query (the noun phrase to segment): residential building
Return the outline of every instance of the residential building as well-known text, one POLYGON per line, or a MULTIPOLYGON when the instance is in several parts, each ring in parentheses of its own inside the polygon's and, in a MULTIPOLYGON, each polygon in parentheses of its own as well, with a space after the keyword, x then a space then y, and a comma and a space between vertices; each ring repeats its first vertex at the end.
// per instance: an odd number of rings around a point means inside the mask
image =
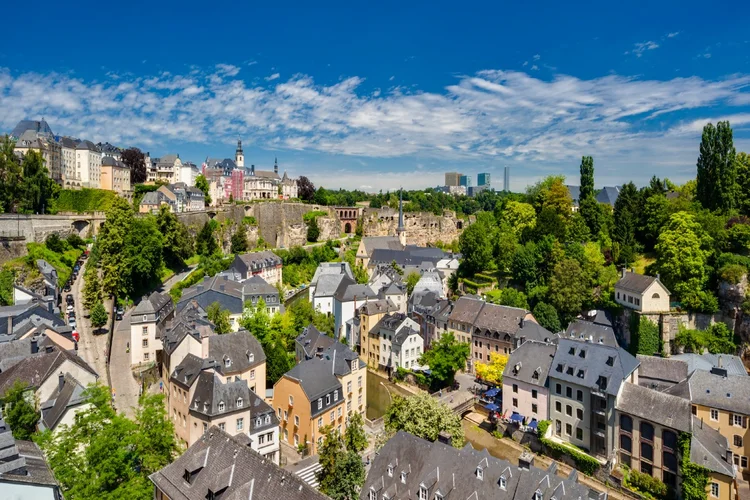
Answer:
POLYGON ((708 372, 725 370, 728 375, 745 376, 749 376, 741 358, 737 356, 728 354, 712 354, 708 352, 702 353, 685 353, 672 355, 669 359, 683 362, 687 364, 687 374, 682 380, 697 370, 708 372))
POLYGON ((411 369, 419 366, 418 360, 424 350, 424 342, 418 324, 403 313, 389 313, 384 315, 374 329, 374 333, 379 337, 379 353, 377 367, 389 373, 395 372, 398 368, 411 369))
POLYGON ((445 186, 451 187, 452 186, 460 186, 461 173, 455 172, 446 172, 445 175, 445 186))
POLYGON ((40 153, 49 172, 49 176, 59 184, 64 185, 65 170, 63 164, 63 156, 62 145, 55 137, 46 121, 42 119, 41 121, 27 120, 20 121, 11 133, 11 137, 16 141, 15 152, 23 156, 30 150, 34 150, 40 153))
POLYGON ((130 315, 130 344, 131 366, 135 366, 147 363, 157 362, 157 352, 162 350, 161 334, 166 321, 174 316, 174 305, 170 295, 154 292, 147 297, 143 297, 130 315))
POLYGON ((250 447, 267 459, 276 464, 280 462, 279 445, 279 422, 273 409, 249 388, 246 380, 239 379, 223 381, 211 368, 204 370, 198 375, 192 395, 189 413, 190 445, 196 442, 212 425, 232 435, 244 435, 250 438, 250 447))
POLYGON ((615 347, 619 345, 613 328, 597 324, 592 322, 576 319, 569 323, 568 327, 565 333, 558 334, 560 338, 565 338, 576 341, 597 343, 615 347))
POLYGON ((688 377, 688 364, 684 361, 673 358, 675 357, 664 358, 660 356, 647 356, 638 354, 636 357, 640 364, 638 375, 638 385, 651 389, 664 392, 688 377))
POLYGON ((534 341, 527 341, 512 352, 508 359, 503 375, 502 392, 503 396, 502 407, 502 414, 510 417, 514 411, 520 415, 529 422, 536 421, 548 420, 548 392, 547 377, 555 354, 556 345, 534 341))
POLYGON ((185 211, 200 211, 205 210, 206 205, 205 202, 205 195, 203 191, 193 186, 188 186, 186 190, 186 194, 185 211))
POLYGON ((423 500, 447 499, 491 500, 541 499, 574 500, 588 499, 595 500, 606 500, 606 493, 598 493, 578 483, 576 470, 567 478, 559 477, 555 462, 546 471, 535 467, 518 467, 506 461, 494 457, 485 449, 478 451, 468 444, 462 448, 456 448, 439 441, 431 442, 399 430, 375 456, 360 494, 360 500, 374 500, 404 498, 423 500))
POLYGON ((750 413, 750 379, 746 376, 728 374, 726 369, 715 368, 710 372, 696 370, 686 379, 668 390, 669 393, 689 400, 692 406, 692 414, 709 426, 720 432, 728 441, 734 464, 745 479, 750 475, 748 460, 750 456, 750 432, 748 428, 750 413))
POLYGON ((295 340, 295 358, 297 363, 319 357, 330 347, 337 342, 334 338, 319 331, 316 327, 311 324, 304 328, 300 334, 295 340))
POLYGON ((298 192, 298 183, 297 179, 293 179, 289 178, 286 171, 285 171, 282 178, 280 183, 281 191, 282 198, 286 200, 291 199, 295 199, 299 197, 298 192))
POLYGON ((156 179, 165 181, 169 184, 180 181, 180 170, 182 166, 182 162, 178 154, 169 154, 159 158, 155 158, 154 160, 156 164, 156 179))
POLYGON ((132 199, 132 192, 130 183, 131 179, 131 173, 129 168, 125 164, 111 156, 104 156, 101 161, 100 182, 100 188, 106 190, 114 191, 119 195, 127 199, 132 199))
POLYGON ((114 158, 116 160, 120 161, 123 150, 122 149, 107 142, 103 143, 99 142, 97 146, 102 153, 103 158, 108 157, 114 158))
POLYGON ((72 330, 64 321, 54 306, 54 301, 33 301, 10 306, 0 307, 0 343, 13 341, 34 336, 40 331, 46 334, 50 332, 65 335, 69 338, 72 330))
POLYGON ((440 272, 435 269, 431 269, 429 270, 424 270, 420 272, 420 278, 414 286, 412 293, 433 292, 440 298, 446 298, 447 293, 445 284, 440 272))
MULTIPOLYGON (((339 339, 346 335, 345 324, 354 318, 354 314, 359 305, 369 300, 381 298, 378 291, 374 290, 370 285, 358 284, 346 277, 341 280, 341 281, 334 295, 333 305, 334 325, 334 336, 339 339)), ((358 339, 352 338, 347 338, 348 345, 356 345, 358 339)))
POLYGON ((152 192, 148 192, 144 195, 139 204, 139 213, 151 213, 155 214, 158 213, 163 205, 169 206, 170 212, 177 212, 176 207, 164 193, 160 191, 154 191, 152 192))
POLYGON ((593 456, 608 459, 615 448, 615 402, 625 381, 638 384, 638 360, 622 348, 595 343, 581 342, 561 338, 549 374, 549 418, 552 423, 552 430, 556 438, 586 450, 593 456))
POLYGON ((85 394, 86 387, 73 376, 69 373, 60 372, 58 375, 58 386, 47 401, 40 403, 40 407, 41 417, 38 426, 40 431, 46 430, 55 431, 58 427, 63 426, 73 427, 75 424, 75 416, 80 413, 85 411, 91 407, 89 399, 85 394))
POLYGON ((245 301, 249 301, 255 308, 261 299, 265 304, 267 312, 272 315, 278 312, 283 312, 282 305, 278 289, 268 283, 259 275, 255 275, 242 282, 245 301))
POLYGON ((170 205, 174 207, 174 211, 180 213, 185 211, 186 190, 185 192, 186 185, 179 183, 174 183, 170 184, 162 185, 156 191, 163 194, 169 201, 170 205))
POLYGON ((90 141, 86 140, 81 140, 76 147, 76 156, 77 170, 80 171, 82 187, 99 189, 101 185, 101 172, 102 154, 98 147, 90 141))
POLYGON ((394 262, 404 270, 404 275, 408 275, 413 270, 419 272, 433 270, 437 268, 437 264, 445 259, 453 257, 452 254, 446 252, 438 248, 428 247, 420 247, 399 242, 400 248, 376 248, 372 250, 366 268, 371 275, 380 265, 390 265, 394 262))
POLYGON ((69 137, 59 137, 56 141, 60 144, 61 150, 61 159, 62 165, 63 187, 66 189, 81 189, 81 176, 80 169, 77 168, 77 155, 76 157, 77 141, 69 137))
MULTIPOLYGON (((605 186, 594 194, 597 202, 608 205, 613 208, 619 195, 621 187, 619 186, 605 186)), ((572 211, 577 212, 579 207, 580 187, 576 186, 566 185, 572 200, 572 211)))
POLYGON ((290 499, 299 500, 326 500, 326 496, 316 491, 296 475, 281 468, 275 463, 266 459, 248 446, 248 439, 243 435, 231 435, 213 425, 184 453, 173 462, 149 477, 154 484, 154 500, 250 499, 263 500, 269 499, 282 500, 290 499))
POLYGON ((490 173, 479 173, 477 176, 477 186, 483 186, 490 187, 491 183, 491 177, 490 173))
POLYGON ((280 257, 271 251, 262 251, 236 255, 231 267, 235 270, 239 272, 243 280, 248 279, 253 276, 258 275, 262 278, 269 284, 275 286, 281 283, 282 279, 282 267, 283 263, 280 257))
POLYGON ((251 165, 249 171, 245 173, 244 180, 243 200, 270 199, 278 199, 281 180, 278 174, 278 162, 275 160, 273 171, 256 170, 255 165, 251 165))
POLYGON ((679 464, 681 451, 679 445, 679 438, 682 433, 689 433, 691 437, 689 461, 709 469, 709 483, 707 487, 707 497, 728 500, 736 498, 735 469, 732 464, 732 456, 727 439, 714 429, 690 412, 690 400, 625 382, 616 403, 617 413, 616 452, 613 456, 614 461, 634 470, 650 475, 676 490, 682 480, 679 464))
POLYGON ((179 172, 175 181, 182 183, 189 187, 195 187, 195 181, 199 172, 195 164, 191 162, 182 162, 179 168, 179 172))
POLYGON ((333 262, 329 263, 321 263, 317 268, 308 288, 309 300, 312 304, 313 308, 321 312, 329 315, 333 313, 333 297, 340 284, 342 279, 346 277, 354 282, 354 276, 348 263, 344 262, 333 262))
MULTIPOLYGON (((366 269, 369 269, 370 259, 374 250, 378 249, 397 250, 403 250, 404 246, 397 236, 378 236, 374 237, 363 237, 360 242, 356 254, 356 263, 366 269)), ((386 263, 390 264, 390 260, 386 263)))
POLYGON ((624 307, 645 313, 669 312, 670 308, 670 293, 667 289, 661 282, 658 275, 654 277, 639 274, 623 270, 621 277, 615 284, 615 301, 624 307))
POLYGON ((398 311, 398 308, 389 299, 379 299, 366 302, 357 309, 360 341, 359 339, 360 352, 366 363, 373 368, 377 368, 379 364, 380 354, 380 347, 379 322, 386 314, 398 311))
POLYGON ((34 442, 14 439, 11 429, 4 421, 0 420, 0 491, 2 491, 3 498, 23 500, 59 500, 63 498, 61 490, 55 478, 40 449, 34 442))
POLYGON ((273 399, 273 407, 277 412, 281 428, 281 441, 295 448, 305 447, 311 456, 317 454, 324 438, 321 429, 329 425, 344 433, 346 428, 346 401, 341 383, 334 373, 335 360, 324 357, 315 358, 301 362, 279 379, 274 386, 273 399))

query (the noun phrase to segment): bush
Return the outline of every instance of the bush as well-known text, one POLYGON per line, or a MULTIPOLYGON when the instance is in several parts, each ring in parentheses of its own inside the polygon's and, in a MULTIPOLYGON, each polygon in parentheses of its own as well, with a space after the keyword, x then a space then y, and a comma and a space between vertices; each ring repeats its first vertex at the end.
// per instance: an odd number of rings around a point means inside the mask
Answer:
POLYGON ((550 424, 551 424, 551 421, 547 420, 543 420, 538 422, 537 432, 540 437, 544 437, 545 436, 550 424))
POLYGON ((645 493, 650 496, 658 498, 663 498, 667 496, 668 488, 666 484, 648 474, 642 473, 636 470, 629 470, 626 476, 625 483, 626 487, 633 489, 637 492, 645 493))
POLYGON ((69 245, 73 248, 81 248, 85 246, 86 244, 84 240, 79 236, 76 234, 70 234, 67 238, 66 240, 69 245))
POLYGON ((740 282, 743 276, 747 274, 747 268, 740 264, 727 264, 719 270, 719 275, 723 281, 732 284, 736 284, 740 282))
POLYGON ((318 210, 314 210, 308 212, 303 215, 303 221, 308 224, 313 220, 318 217, 321 216, 326 216, 329 214, 325 211, 318 210))
POLYGON ((84 188, 79 190, 61 190, 57 199, 53 201, 51 209, 56 212, 76 212, 78 213, 100 211, 107 211, 111 208, 114 201, 118 197, 116 193, 112 191, 97 189, 84 188))
POLYGON ((632 340, 630 348, 632 354, 640 354, 652 356, 661 354, 663 342, 662 341, 658 325, 654 323, 645 316, 640 316, 636 314, 631 314, 631 332, 632 340))
POLYGON ((553 458, 559 458, 564 455, 570 456, 575 463, 577 469, 587 475, 591 476, 599 469, 600 465, 597 460, 583 452, 569 446, 558 443, 546 438, 540 437, 540 440, 545 447, 549 455, 553 458))
POLYGON ((258 224, 257 219, 253 216, 247 216, 243 217, 242 222, 244 225, 251 226, 257 226, 258 224))
POLYGON ((37 243, 27 243, 28 255, 23 258, 27 267, 32 268, 36 268, 36 260, 41 259, 45 260, 57 270, 58 276, 58 280, 61 285, 67 282, 72 273, 72 269, 83 251, 76 249, 67 249, 61 253, 54 252, 47 248, 46 245, 37 243))
POLYGON ((51 233, 46 237, 45 242, 45 246, 51 251, 57 253, 63 253, 65 250, 67 245, 65 243, 56 233, 51 233))

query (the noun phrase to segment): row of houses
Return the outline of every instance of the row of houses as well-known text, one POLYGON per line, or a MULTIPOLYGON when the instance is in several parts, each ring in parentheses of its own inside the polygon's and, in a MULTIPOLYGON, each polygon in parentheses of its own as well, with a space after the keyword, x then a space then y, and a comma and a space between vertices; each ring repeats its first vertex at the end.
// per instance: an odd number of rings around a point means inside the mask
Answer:
POLYGON ((162 206, 167 206, 172 213, 187 212, 205 210, 205 194, 199 189, 182 182, 172 183, 174 184, 161 185, 154 191, 146 193, 141 200, 138 207, 140 213, 158 213, 162 206))

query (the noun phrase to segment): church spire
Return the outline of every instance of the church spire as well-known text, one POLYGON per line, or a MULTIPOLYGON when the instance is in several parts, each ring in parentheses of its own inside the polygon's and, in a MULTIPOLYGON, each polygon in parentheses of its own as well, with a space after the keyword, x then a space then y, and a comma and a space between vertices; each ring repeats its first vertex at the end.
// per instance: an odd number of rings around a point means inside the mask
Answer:
POLYGON ((241 139, 238 138, 237 147, 235 157, 235 163, 238 168, 244 168, 244 155, 242 147, 241 139))
POLYGON ((402 194, 403 190, 400 188, 399 195, 399 215, 398 226, 396 230, 397 236, 400 242, 404 246, 406 246, 406 231, 404 226, 403 213, 403 203, 402 194))

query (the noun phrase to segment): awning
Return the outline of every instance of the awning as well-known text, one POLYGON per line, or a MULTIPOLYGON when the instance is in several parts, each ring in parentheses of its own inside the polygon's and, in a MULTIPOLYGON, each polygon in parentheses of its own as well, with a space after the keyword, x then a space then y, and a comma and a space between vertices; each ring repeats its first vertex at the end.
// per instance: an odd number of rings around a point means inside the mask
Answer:
POLYGON ((493 412, 499 410, 499 406, 493 403, 491 403, 484 406, 489 411, 493 412))
POLYGON ((537 429, 538 423, 536 419, 534 417, 528 425, 531 429, 537 429))
POLYGON ((494 388, 485 392, 484 395, 486 397, 493 398, 497 396, 500 392, 500 390, 496 388, 494 388))
POLYGON ((513 412, 513 413, 510 419, 511 422, 516 422, 520 423, 523 422, 524 418, 524 417, 517 412, 513 412))

